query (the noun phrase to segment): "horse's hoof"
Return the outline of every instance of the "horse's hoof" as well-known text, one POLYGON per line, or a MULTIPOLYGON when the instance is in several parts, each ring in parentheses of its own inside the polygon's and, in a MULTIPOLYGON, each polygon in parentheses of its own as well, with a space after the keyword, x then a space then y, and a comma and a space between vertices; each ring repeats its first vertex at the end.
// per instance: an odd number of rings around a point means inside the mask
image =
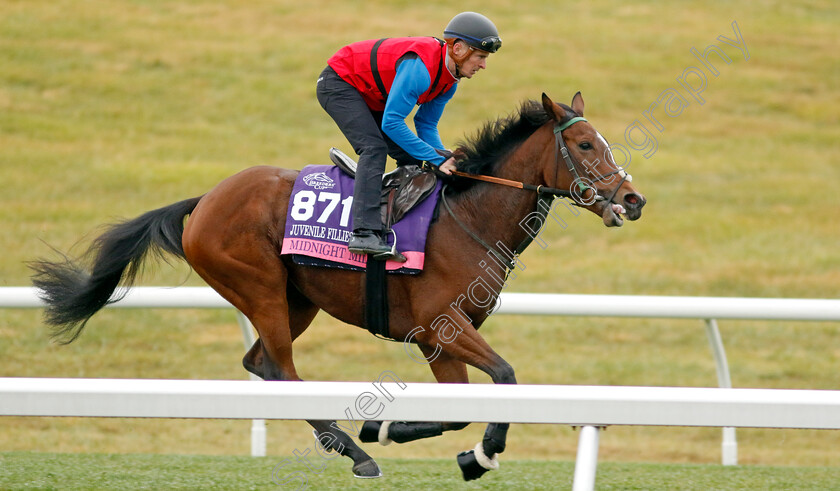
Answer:
POLYGON ((378 466, 374 460, 370 459, 354 466, 353 471, 355 477, 368 479, 381 477, 382 474, 378 466))
POLYGON ((381 425, 381 422, 377 421, 365 421, 359 434, 359 438, 361 442, 366 443, 374 443, 379 441, 379 433, 381 425))
POLYGON ((457 462, 462 472, 464 481, 468 481, 478 479, 489 470, 480 465, 476 459, 474 450, 458 453, 457 462))

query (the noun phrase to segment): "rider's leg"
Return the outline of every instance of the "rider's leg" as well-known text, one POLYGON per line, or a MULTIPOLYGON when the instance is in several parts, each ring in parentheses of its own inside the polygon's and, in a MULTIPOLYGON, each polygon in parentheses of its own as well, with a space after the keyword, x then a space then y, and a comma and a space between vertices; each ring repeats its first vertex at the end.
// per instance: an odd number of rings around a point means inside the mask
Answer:
POLYGON ((385 254, 391 250, 382 237, 382 227, 380 213, 380 198, 382 178, 387 158, 388 146, 373 114, 358 91, 342 79, 328 66, 322 73, 317 85, 317 96, 321 105, 332 118, 359 156, 354 188, 353 219, 354 232, 349 244, 351 252, 365 254, 385 254))

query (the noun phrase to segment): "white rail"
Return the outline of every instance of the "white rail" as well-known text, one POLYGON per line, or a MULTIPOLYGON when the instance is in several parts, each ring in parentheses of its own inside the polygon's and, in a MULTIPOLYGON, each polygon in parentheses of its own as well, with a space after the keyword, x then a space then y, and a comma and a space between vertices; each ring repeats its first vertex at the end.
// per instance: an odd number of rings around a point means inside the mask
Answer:
POLYGON ((263 419, 347 419, 347 407, 357 416, 357 401, 364 401, 366 409, 377 411, 376 419, 407 421, 451 421, 533 423, 603 426, 614 425, 732 427, 816 429, 840 429, 840 391, 812 390, 639 387, 406 383, 382 382, 276 382, 220 380, 88 379, 59 378, 0 378, 0 416, 59 416, 104 417, 263 419))
POLYGON ((840 300, 824 299, 752 298, 734 297, 711 297, 611 295, 542 294, 522 293, 502 293, 500 313, 511 314, 626 317, 659 318, 717 319, 823 321, 840 321, 840 300))
MULTIPOLYGON (((719 385, 724 388, 732 387, 726 356, 716 319, 789 320, 810 321, 840 321, 840 300, 818 299, 802 299, 660 296, 546 294, 502 293, 497 314, 668 318, 691 318, 705 320, 707 334, 715 359, 719 385)), ((230 304, 209 287, 138 287, 130 290, 124 299, 108 306, 112 308, 231 308, 230 304)), ((1 287, 0 292, 0 308, 41 308, 45 304, 38 298, 36 289, 29 287, 1 287)), ((737 462, 737 445, 734 428, 724 426, 722 444, 722 464, 734 466, 737 462)), ((265 422, 257 419, 252 426, 252 456, 265 455, 265 422)), ((243 333, 246 350, 254 341, 252 327, 245 317, 238 313, 238 319, 243 333)), ((593 433, 588 431, 580 433, 582 438, 593 433)), ((597 439, 595 445, 597 456, 597 439)))
POLYGON ((412 384, 339 382, 266 382, 244 381, 96 379, 0 378, 0 416, 36 416, 281 419, 345 419, 363 401, 363 407, 376 409, 376 419, 407 421, 455 421, 571 424, 582 427, 573 485, 574 491, 594 490, 598 453, 598 426, 614 425, 691 426, 840 429, 840 391, 757 389, 503 385, 412 384))
MULTIPOLYGON (((523 293, 501 293, 498 314, 586 316, 661 318, 724 319, 827 321, 840 321, 840 300, 818 299, 661 296, 549 294, 523 293)), ((209 287, 136 287, 131 289, 124 299, 108 306, 115 308, 231 308, 230 304, 209 287)), ((37 289, 30 287, 0 287, 0 308, 41 308, 45 304, 37 297, 37 289)))

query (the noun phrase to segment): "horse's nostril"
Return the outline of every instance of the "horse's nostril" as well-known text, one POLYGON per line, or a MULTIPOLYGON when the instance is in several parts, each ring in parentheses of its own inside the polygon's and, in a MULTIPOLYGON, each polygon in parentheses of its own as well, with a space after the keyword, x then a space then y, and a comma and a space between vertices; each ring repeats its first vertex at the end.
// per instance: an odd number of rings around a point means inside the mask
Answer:
POLYGON ((623 197, 625 206, 629 210, 639 210, 645 206, 646 202, 645 198, 641 195, 636 193, 629 193, 623 197))

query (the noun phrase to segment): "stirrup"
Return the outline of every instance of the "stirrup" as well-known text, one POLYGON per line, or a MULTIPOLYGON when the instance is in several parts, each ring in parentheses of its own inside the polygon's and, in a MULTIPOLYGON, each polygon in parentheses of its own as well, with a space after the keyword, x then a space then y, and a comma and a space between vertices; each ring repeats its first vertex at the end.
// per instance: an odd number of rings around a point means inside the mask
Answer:
POLYGON ((393 234, 394 242, 392 246, 390 251, 386 253, 375 254, 373 258, 380 260, 391 260, 402 263, 406 262, 407 258, 401 253, 396 249, 397 241, 397 237, 395 232, 393 229, 389 229, 386 233, 393 234))
POLYGON ((390 247, 382 238, 379 233, 372 231, 368 231, 364 233, 360 231, 352 234, 348 242, 348 250, 352 253, 362 255, 390 253, 390 247))

